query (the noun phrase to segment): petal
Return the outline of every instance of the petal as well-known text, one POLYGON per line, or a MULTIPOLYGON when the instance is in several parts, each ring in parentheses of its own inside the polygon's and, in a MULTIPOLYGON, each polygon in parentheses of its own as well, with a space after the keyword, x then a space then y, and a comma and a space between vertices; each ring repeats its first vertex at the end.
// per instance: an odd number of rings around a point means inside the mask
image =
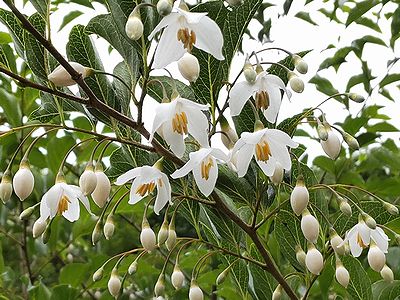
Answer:
POLYGON ((47 193, 45 193, 42 198, 40 204, 40 218, 43 222, 44 221, 50 216, 50 210, 47 203, 47 193))
POLYGON ((265 134, 268 140, 272 139, 277 142, 288 146, 292 148, 296 148, 298 145, 298 143, 294 142, 288 134, 280 130, 276 129, 265 129, 265 134))
POLYGON ((349 239, 349 245, 351 253, 353 256, 354 257, 359 257, 361 255, 363 248, 359 245, 357 241, 357 237, 355 236, 354 236, 353 237, 349 239))
POLYGON ((209 110, 210 106, 209 104, 200 104, 188 99, 184 98, 178 97, 173 102, 179 103, 183 109, 184 110, 186 110, 186 108, 192 108, 200 110, 207 111, 209 110))
POLYGON ((139 176, 142 168, 141 167, 137 167, 135 168, 130 170, 126 172, 118 177, 115 183, 117 185, 122 185, 133 179, 138 176, 139 176))
POLYGON ((254 84, 251 84, 246 81, 243 81, 238 83, 233 86, 229 93, 229 104, 231 116, 235 116, 239 115, 248 99, 258 90, 258 86, 254 84))
POLYGON ((377 227, 375 230, 371 230, 371 237, 382 252, 387 253, 388 249, 388 242, 389 240, 387 236, 381 228, 377 227))
POLYGON ((196 164, 194 160, 192 159, 190 159, 185 165, 171 174, 171 177, 174 179, 183 177, 187 175, 193 168, 196 164))
POLYGON ((260 167, 264 173, 264 174, 268 176, 272 176, 274 173, 276 165, 276 161, 274 157, 271 156, 266 162, 262 161, 256 160, 257 163, 260 167))
POLYGON ((207 13, 203 13, 191 12, 186 11, 178 7, 176 10, 180 16, 183 16, 188 24, 192 24, 197 23, 205 16, 207 15, 207 13))
POLYGON ((157 32, 161 30, 163 28, 175 23, 176 25, 178 22, 178 20, 180 16, 180 14, 176 12, 171 12, 170 14, 162 18, 161 20, 150 34, 148 37, 149 40, 151 40, 157 32))
POLYGON ((171 151, 178 157, 181 158, 183 155, 185 151, 184 136, 178 133, 173 131, 172 126, 172 122, 167 122, 162 125, 162 130, 164 139, 170 147, 171 151))
POLYGON ((291 168, 291 162, 290 155, 286 146, 281 144, 278 144, 276 141, 272 140, 268 140, 268 143, 270 147, 271 152, 271 156, 279 162, 285 170, 290 170, 291 168))
POLYGON ((269 102, 270 100, 269 106, 264 112, 264 116, 266 117, 267 121, 271 123, 275 123, 280 109, 281 103, 281 93, 279 89, 274 87, 267 87, 266 90, 269 96, 269 102))
POLYGON ((241 134, 241 138, 246 144, 250 144, 254 145, 258 143, 265 134, 265 133, 267 129, 263 129, 255 132, 249 133, 251 132, 245 132, 241 134))
POLYGON ((69 198, 68 209, 61 214, 68 220, 68 221, 73 222, 79 219, 80 211, 79 200, 78 202, 77 198, 69 198))
POLYGON ((203 16, 198 23, 189 23, 189 28, 193 30, 196 34, 196 38, 195 47, 200 49, 210 54, 219 60, 224 60, 224 57, 222 53, 223 41, 223 36, 221 31, 218 25, 212 19, 207 16, 203 16))
POLYGON ((208 131, 209 127, 208 120, 204 113, 200 110, 193 108, 186 108, 185 111, 187 115, 188 125, 188 129, 189 133, 193 136, 193 138, 197 140, 202 147, 207 147, 209 146, 208 135, 208 131))
POLYGON ((141 171, 140 178, 142 183, 149 183, 157 179, 161 178, 161 176, 162 172, 158 169, 152 166, 143 166, 141 171))
POLYGON ((62 184, 55 184, 54 186, 50 188, 46 194, 46 203, 49 209, 50 213, 50 217, 52 218, 57 214, 59 202, 63 194, 64 190, 62 184))
POLYGON ((369 246, 371 234, 371 230, 364 222, 360 222, 359 224, 358 222, 358 232, 360 235, 364 244, 369 246))
POLYGON ((268 85, 272 85, 277 87, 283 90, 286 90, 286 87, 284 83, 281 78, 275 75, 269 74, 265 74, 263 77, 264 82, 268 85))
POLYGON ((218 175, 218 167, 215 159, 211 158, 213 162, 213 166, 210 168, 209 172, 209 176, 208 180, 202 177, 201 170, 201 164, 197 165, 193 170, 193 174, 197 185, 199 189, 203 194, 204 196, 208 197, 212 192, 216 184, 217 179, 218 175))
POLYGON ((153 138, 155 133, 162 125, 164 123, 168 121, 171 121, 175 113, 176 106, 176 102, 174 100, 173 102, 167 103, 162 103, 158 105, 157 106, 155 110, 156 112, 153 122, 152 129, 150 135, 149 141, 151 142, 153 138))
POLYGON ((217 159, 223 162, 227 162, 229 159, 229 158, 222 150, 214 148, 212 148, 211 155, 217 159))
POLYGON ((137 177, 133 182, 131 187, 130 194, 130 198, 128 202, 129 204, 133 205, 140 201, 140 200, 144 198, 140 195, 136 193, 137 188, 142 184, 142 182, 140 177, 137 177))
POLYGON ((154 212, 158 215, 159 215, 159 213, 165 206, 168 202, 171 203, 171 189, 170 184, 168 178, 165 174, 162 174, 161 181, 161 185, 159 179, 157 182, 157 196, 155 202, 154 208, 154 212))
POLYGON ((237 155, 237 161, 236 166, 238 174, 239 177, 243 177, 247 172, 250 162, 254 154, 254 145, 248 144, 246 144, 238 150, 237 155))

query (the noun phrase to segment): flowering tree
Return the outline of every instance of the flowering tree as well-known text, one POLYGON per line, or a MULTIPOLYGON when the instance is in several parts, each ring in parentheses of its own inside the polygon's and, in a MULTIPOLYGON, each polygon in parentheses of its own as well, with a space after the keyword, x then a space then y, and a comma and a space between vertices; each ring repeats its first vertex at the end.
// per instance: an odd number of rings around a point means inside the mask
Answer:
MULTIPOLYGON (((265 44, 242 56, 243 68, 231 67, 234 56, 241 52, 243 37, 252 39, 253 31, 246 30, 253 19, 263 25, 257 37, 263 42, 269 39, 271 20, 266 20, 264 12, 271 5, 260 0, 210 1, 193 5, 180 1, 103 1, 108 13, 93 17, 86 26, 76 25, 71 29, 66 47, 66 58, 51 42, 57 38, 51 28, 51 12, 59 10, 62 1, 30 0, 36 12, 27 16, 11 0, 4 0, 5 7, 0 10, 0 20, 10 32, 0 34, 0 96, 2 128, 0 135, 0 167, 4 170, 0 184, 2 251, 0 262, 2 294, 5 299, 78 299, 82 298, 159 299, 325 299, 332 297, 363 299, 395 299, 400 295, 399 252, 395 242, 400 242, 398 210, 400 151, 392 137, 381 138, 381 132, 397 132, 377 105, 365 102, 377 91, 383 97, 392 98, 388 85, 399 80, 399 74, 389 72, 399 59, 390 60, 383 78, 374 77, 362 55, 366 42, 394 50, 400 27, 400 7, 389 1, 332 1, 331 11, 321 7, 320 12, 339 24, 358 24, 380 33, 383 29, 367 15, 371 10, 379 20, 384 13, 391 29, 389 45, 376 34, 364 36, 322 62, 319 70, 339 67, 351 52, 362 64, 362 73, 351 77, 345 90, 339 92, 330 81, 318 74, 309 81, 329 98, 282 121, 277 118, 288 98, 293 104, 306 87, 302 78, 308 72, 307 51, 295 53, 265 44), (111 74, 104 70, 91 35, 103 38, 122 58, 111 74), (307 162, 308 149, 298 141, 301 136, 319 142, 326 155, 307 162), (332 112, 324 110, 324 104, 333 101, 345 107, 347 116, 342 123, 329 123, 332 112), (268 61, 269 53, 279 51, 282 60, 268 61), (359 105, 360 111, 356 116, 349 114, 352 105, 359 105), (181 77, 175 79, 170 72, 177 65, 181 77), (362 83, 363 91, 356 93, 350 90, 362 83), (145 105, 150 105, 152 113, 144 113, 145 105), (337 16, 345 13, 345 21, 337 16)), ((63 26, 81 14, 78 10, 65 15, 63 26)), ((308 12, 299 12, 296 17, 315 25, 308 12)), ((290 10, 292 1, 286 0, 283 6, 284 15, 290 10)), ((79 5, 91 5, 88 1, 74 0, 79 5)))

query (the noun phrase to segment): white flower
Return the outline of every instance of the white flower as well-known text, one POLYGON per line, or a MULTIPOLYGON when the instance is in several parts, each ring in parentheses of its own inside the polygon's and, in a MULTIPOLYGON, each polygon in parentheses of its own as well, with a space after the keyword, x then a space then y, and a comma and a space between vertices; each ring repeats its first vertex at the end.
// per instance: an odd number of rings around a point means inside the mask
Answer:
POLYGON ((333 160, 337 158, 340 152, 341 148, 341 143, 338 137, 338 136, 332 129, 328 129, 328 137, 326 141, 322 140, 320 142, 323 149, 326 154, 333 160))
POLYGON ((153 192, 153 191, 157 186, 157 196, 155 202, 154 208, 154 212, 158 215, 160 211, 168 202, 172 203, 171 200, 171 187, 167 176, 156 167, 148 166, 142 166, 130 170, 118 177, 115 184, 118 185, 122 185, 133 179, 133 182, 131 188, 129 204, 135 204, 145 197, 147 195, 153 192))
POLYGON ((43 196, 41 200, 40 207, 40 219, 45 221, 48 217, 53 218, 58 214, 64 216, 68 221, 73 222, 79 219, 80 212, 80 208, 79 201, 81 202, 89 213, 91 213, 90 209, 90 205, 87 197, 83 195, 79 187, 74 185, 69 185, 64 182, 57 182, 54 186, 49 189, 43 196))
POLYGON ((285 170, 290 170, 291 166, 291 161, 287 146, 294 148, 299 145, 291 139, 290 136, 282 131, 275 129, 262 129, 252 133, 248 132, 242 133, 240 138, 235 145, 232 151, 232 157, 235 157, 236 161, 236 167, 239 177, 243 177, 246 173, 253 155, 257 163, 267 176, 272 176, 275 170, 278 161, 285 170))
POLYGON ((170 224, 168 232, 168 239, 167 237, 166 244, 167 250, 171 251, 175 245, 176 244, 177 236, 175 229, 170 224))
MULTIPOLYGON (((48 76, 48 80, 52 82, 54 85, 59 86, 68 86, 76 84, 76 81, 71 78, 71 76, 62 65, 58 65, 48 76)), ((89 76, 91 72, 90 69, 85 67, 78 63, 74 62, 69 62, 69 63, 73 68, 76 71, 81 74, 82 74, 83 79, 89 76)))
POLYGON ((389 238, 381 228, 377 227, 375 229, 371 229, 367 226, 363 220, 361 220, 346 233, 345 239, 343 243, 349 242, 351 253, 355 258, 361 255, 363 248, 366 248, 370 243, 371 239, 373 240, 382 252, 387 253, 388 248, 388 244, 389 238))
POLYGON ((227 161, 228 158, 221 150, 212 148, 201 148, 200 150, 193 152, 189 153, 189 161, 181 168, 172 173, 171 176, 174 179, 183 177, 192 171, 197 185, 199 189, 206 197, 210 195, 214 188, 218 177, 218 172, 217 159, 223 161, 227 161))
POLYGON ((273 184, 278 185, 282 182, 284 174, 284 170, 282 166, 279 162, 276 162, 275 170, 272 176, 269 177, 271 181, 273 184))
POLYGON ((229 103, 231 115, 235 116, 239 115, 248 99, 253 95, 256 102, 256 106, 263 111, 265 117, 270 123, 275 123, 280 108, 282 97, 281 90, 285 91, 290 98, 291 93, 286 88, 284 82, 277 76, 268 74, 264 71, 258 75, 256 80, 254 83, 250 83, 246 80, 235 84, 230 91, 229 103))
POLYGON ((25 200, 32 192, 34 187, 34 177, 29 167, 22 165, 16 173, 13 178, 13 187, 15 194, 19 197, 21 201, 25 200))
POLYGON ((272 300, 280 300, 282 295, 282 286, 279 284, 274 291, 272 295, 272 300))
POLYGON ((157 236, 158 246, 160 246, 165 243, 168 237, 169 232, 168 228, 168 224, 164 221, 159 231, 157 236))
POLYGON ((156 131, 159 131, 161 135, 168 144, 175 155, 179 157, 183 156, 185 149, 184 139, 187 134, 190 134, 204 147, 208 146, 208 131, 209 125, 206 115, 201 111, 207 111, 210 107, 207 105, 202 105, 183 98, 178 97, 167 103, 162 103, 157 106, 151 134, 149 139, 151 143, 156 131))
POLYGON ((104 172, 100 170, 96 170, 95 172, 96 178, 96 186, 92 194, 91 195, 96 205, 102 208, 106 202, 109 196, 111 189, 111 185, 110 181, 104 172))
POLYGON ((141 38, 143 34, 144 27, 139 14, 138 11, 134 10, 129 16, 127 22, 125 26, 125 31, 128 37, 133 40, 137 40, 141 38))
POLYGON ((380 272, 381 275, 384 280, 391 283, 394 279, 394 275, 392 270, 385 264, 385 265, 380 272))
POLYGON ((40 236, 46 229, 47 225, 46 221, 40 218, 34 222, 32 230, 33 238, 36 238, 40 236))
POLYGON ((108 283, 108 289, 111 295, 116 298, 118 297, 120 289, 121 289, 121 282, 117 273, 115 270, 113 270, 109 280, 108 283))
POLYGON ((335 232, 332 236, 330 242, 331 245, 333 250, 338 254, 340 255, 344 255, 345 253, 345 246, 343 242, 344 242, 342 238, 335 232))
POLYGON ((216 23, 204 13, 194 13, 186 11, 180 8, 175 8, 170 14, 164 17, 149 36, 149 40, 153 38, 156 33, 162 29, 165 28, 160 39, 155 54, 153 67, 157 69, 163 68, 172 62, 179 60, 187 51, 189 52, 195 47, 209 53, 219 60, 225 59, 222 53, 223 37, 220 29, 216 23))
POLYGON ((97 183, 97 179, 92 167, 91 169, 89 166, 83 173, 82 173, 79 179, 79 185, 83 194, 86 196, 90 194, 95 190, 97 183))
POLYGON ((379 272, 381 271, 384 266, 386 262, 386 258, 384 253, 383 252, 375 243, 371 244, 370 248, 368 252, 368 262, 370 266, 374 271, 379 272))
POLYGON ((3 203, 5 203, 10 200, 12 193, 13 189, 10 178, 8 175, 3 175, 3 177, 0 184, 0 199, 1 199, 3 203))

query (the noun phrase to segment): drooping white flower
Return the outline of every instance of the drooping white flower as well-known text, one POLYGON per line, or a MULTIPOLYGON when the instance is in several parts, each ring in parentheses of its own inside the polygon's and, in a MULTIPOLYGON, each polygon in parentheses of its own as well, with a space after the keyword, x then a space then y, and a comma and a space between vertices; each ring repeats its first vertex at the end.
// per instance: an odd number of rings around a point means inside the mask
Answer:
POLYGON ((307 209, 303 213, 301 221, 301 229, 303 233, 303 234, 308 241, 312 243, 316 243, 319 233, 319 223, 317 219, 313 216, 312 216, 307 209))
POLYGON ((149 252, 153 251, 156 247, 156 237, 154 232, 149 225, 147 225, 142 227, 142 230, 140 234, 140 240, 143 247, 149 252))
POLYGON ((161 135, 168 144, 175 155, 179 157, 183 156, 185 149, 184 139, 187 134, 191 134, 193 138, 197 140, 201 146, 206 147, 208 146, 208 130, 209 126, 207 118, 203 112, 208 110, 209 106, 196 103, 187 99, 178 97, 167 103, 160 103, 157 107, 150 138, 150 142, 151 142, 156 131, 159 131, 161 135))
POLYGON ((334 233, 331 235, 330 243, 332 247, 332 248, 336 253, 340 255, 344 255, 345 253, 345 248, 344 241, 336 232, 332 232, 334 233))
POLYGON ((83 194, 86 196, 90 194, 95 190, 97 183, 97 179, 92 166, 93 165, 89 164, 88 165, 85 170, 81 175, 79 179, 79 185, 83 194))
POLYGON ((361 220, 346 233, 346 237, 343 243, 349 242, 350 249, 351 253, 355 258, 361 255, 363 249, 367 247, 370 243, 371 239, 372 239, 382 252, 387 253, 388 248, 388 244, 389 238, 381 228, 377 227, 374 229, 370 229, 363 220, 361 220))
POLYGON ((121 281, 116 270, 113 270, 109 280, 108 283, 108 289, 111 295, 116 298, 118 297, 121 287, 121 281))
POLYGON ((32 229, 33 238, 36 238, 43 234, 46 229, 47 225, 46 221, 44 219, 38 218, 34 223, 32 229))
POLYGON ((4 203, 5 203, 10 200, 13 190, 13 189, 10 176, 8 174, 4 174, 1 180, 0 187, 0 200, 4 203))
POLYGON ((383 279, 387 282, 393 282, 394 278, 394 275, 392 270, 385 264, 380 273, 383 279))
POLYGON ((232 157, 235 157, 236 161, 236 167, 239 177, 243 177, 246 173, 253 155, 257 163, 267 176, 272 176, 275 170, 278 161, 285 170, 290 170, 291 166, 291 161, 287 146, 295 148, 299 145, 291 139, 289 135, 282 131, 275 129, 262 129, 252 133, 248 132, 242 133, 240 138, 235 145, 232 151, 232 157))
POLYGON ((165 28, 162 34, 155 53, 153 67, 157 69, 163 68, 172 62, 179 60, 186 52, 190 52, 194 46, 195 47, 209 53, 216 58, 220 60, 225 59, 222 53, 223 37, 220 29, 216 23, 204 13, 197 13, 189 12, 181 8, 175 7, 171 13, 164 17, 149 36, 149 40, 153 38, 156 33, 162 29, 165 28))
MULTIPOLYGON (((62 65, 58 65, 48 76, 48 80, 52 82, 54 85, 59 86, 70 86, 76 84, 76 81, 71 78, 71 76, 62 65)), ((85 67, 78 63, 74 62, 69 62, 69 63, 74 69, 76 71, 81 74, 83 78, 89 77, 91 73, 91 69, 85 67)))
POLYGON ((133 40, 137 40, 141 38, 143 34, 144 27, 142 22, 141 19, 139 11, 138 12, 135 8, 129 16, 127 22, 125 26, 125 31, 128 37, 133 40))
POLYGON ((249 98, 253 95, 256 102, 257 108, 261 109, 266 119, 271 123, 275 123, 280 108, 282 97, 281 91, 285 91, 289 98, 292 94, 287 90, 283 81, 277 76, 268 74, 264 71, 256 76, 257 77, 254 83, 250 83, 246 80, 235 84, 230 91, 229 104, 231 115, 235 116, 239 115, 249 98))
POLYGON ((143 166, 132 169, 121 175, 117 179, 115 183, 117 185, 123 185, 129 181, 133 180, 131 188, 129 204, 135 204, 145 197, 147 195, 153 192, 157 186, 157 196, 155 202, 154 208, 154 212, 158 215, 162 208, 169 202, 171 203, 171 187, 167 176, 156 167, 152 166, 143 166))
POLYGON ((73 185, 69 185, 62 181, 58 181, 55 185, 50 188, 43 196, 41 200, 40 207, 40 219, 45 220, 50 217, 50 218, 54 218, 57 214, 65 217, 68 221, 73 222, 79 219, 80 213, 80 206, 79 202, 81 202, 89 213, 91 213, 90 209, 90 205, 88 200, 86 196, 84 196, 81 190, 78 186, 73 185))
POLYGON ((16 173, 13 178, 13 187, 15 194, 19 197, 21 201, 25 200, 32 192, 34 187, 34 177, 32 173, 28 164, 21 164, 20 168, 19 169, 16 173))
POLYGON ((214 188, 217 180, 218 175, 218 171, 217 160, 224 161, 224 162, 228 160, 228 158, 221 150, 212 148, 201 148, 200 150, 193 152, 189 153, 189 161, 181 168, 172 173, 171 176, 173 179, 180 178, 186 175, 190 172, 192 172, 197 185, 199 189, 206 197, 210 195, 214 188))

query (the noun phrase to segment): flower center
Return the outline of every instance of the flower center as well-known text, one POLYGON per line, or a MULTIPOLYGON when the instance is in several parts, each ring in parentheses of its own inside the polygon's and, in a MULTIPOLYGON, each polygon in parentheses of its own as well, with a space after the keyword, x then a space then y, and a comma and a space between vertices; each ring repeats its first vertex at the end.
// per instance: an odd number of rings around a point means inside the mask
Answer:
POLYGON ((177 35, 177 39, 183 43, 185 50, 186 48, 188 52, 191 52, 192 48, 196 41, 196 35, 194 31, 190 30, 190 32, 188 28, 182 28, 178 30, 177 35))
POLYGON ((256 93, 255 100, 256 106, 258 109, 265 110, 269 107, 270 103, 269 98, 269 94, 265 91, 261 91, 256 93))
POLYGON ((206 180, 210 179, 209 178, 210 169, 214 166, 213 160, 209 157, 205 159, 201 162, 201 176, 206 180))
POLYGON ((257 144, 256 145, 256 156, 257 160, 262 161, 267 161, 271 155, 270 147, 266 141, 262 141, 257 144))
POLYGON ((176 113, 173 119, 172 120, 172 125, 173 131, 178 133, 181 134, 187 134, 188 132, 187 123, 188 125, 187 117, 185 112, 180 112, 182 113, 176 113))
POLYGON ((138 194, 143 197, 145 195, 148 193, 150 193, 154 191, 156 185, 154 181, 152 181, 152 182, 140 185, 137 189, 136 192, 136 194, 138 194))
POLYGON ((364 243, 360 234, 358 232, 357 235, 357 241, 358 245, 362 248, 366 248, 367 247, 364 243))
POLYGON ((68 210, 68 206, 70 202, 69 198, 65 195, 63 195, 58 204, 57 213, 60 215, 62 215, 62 213, 68 210))

